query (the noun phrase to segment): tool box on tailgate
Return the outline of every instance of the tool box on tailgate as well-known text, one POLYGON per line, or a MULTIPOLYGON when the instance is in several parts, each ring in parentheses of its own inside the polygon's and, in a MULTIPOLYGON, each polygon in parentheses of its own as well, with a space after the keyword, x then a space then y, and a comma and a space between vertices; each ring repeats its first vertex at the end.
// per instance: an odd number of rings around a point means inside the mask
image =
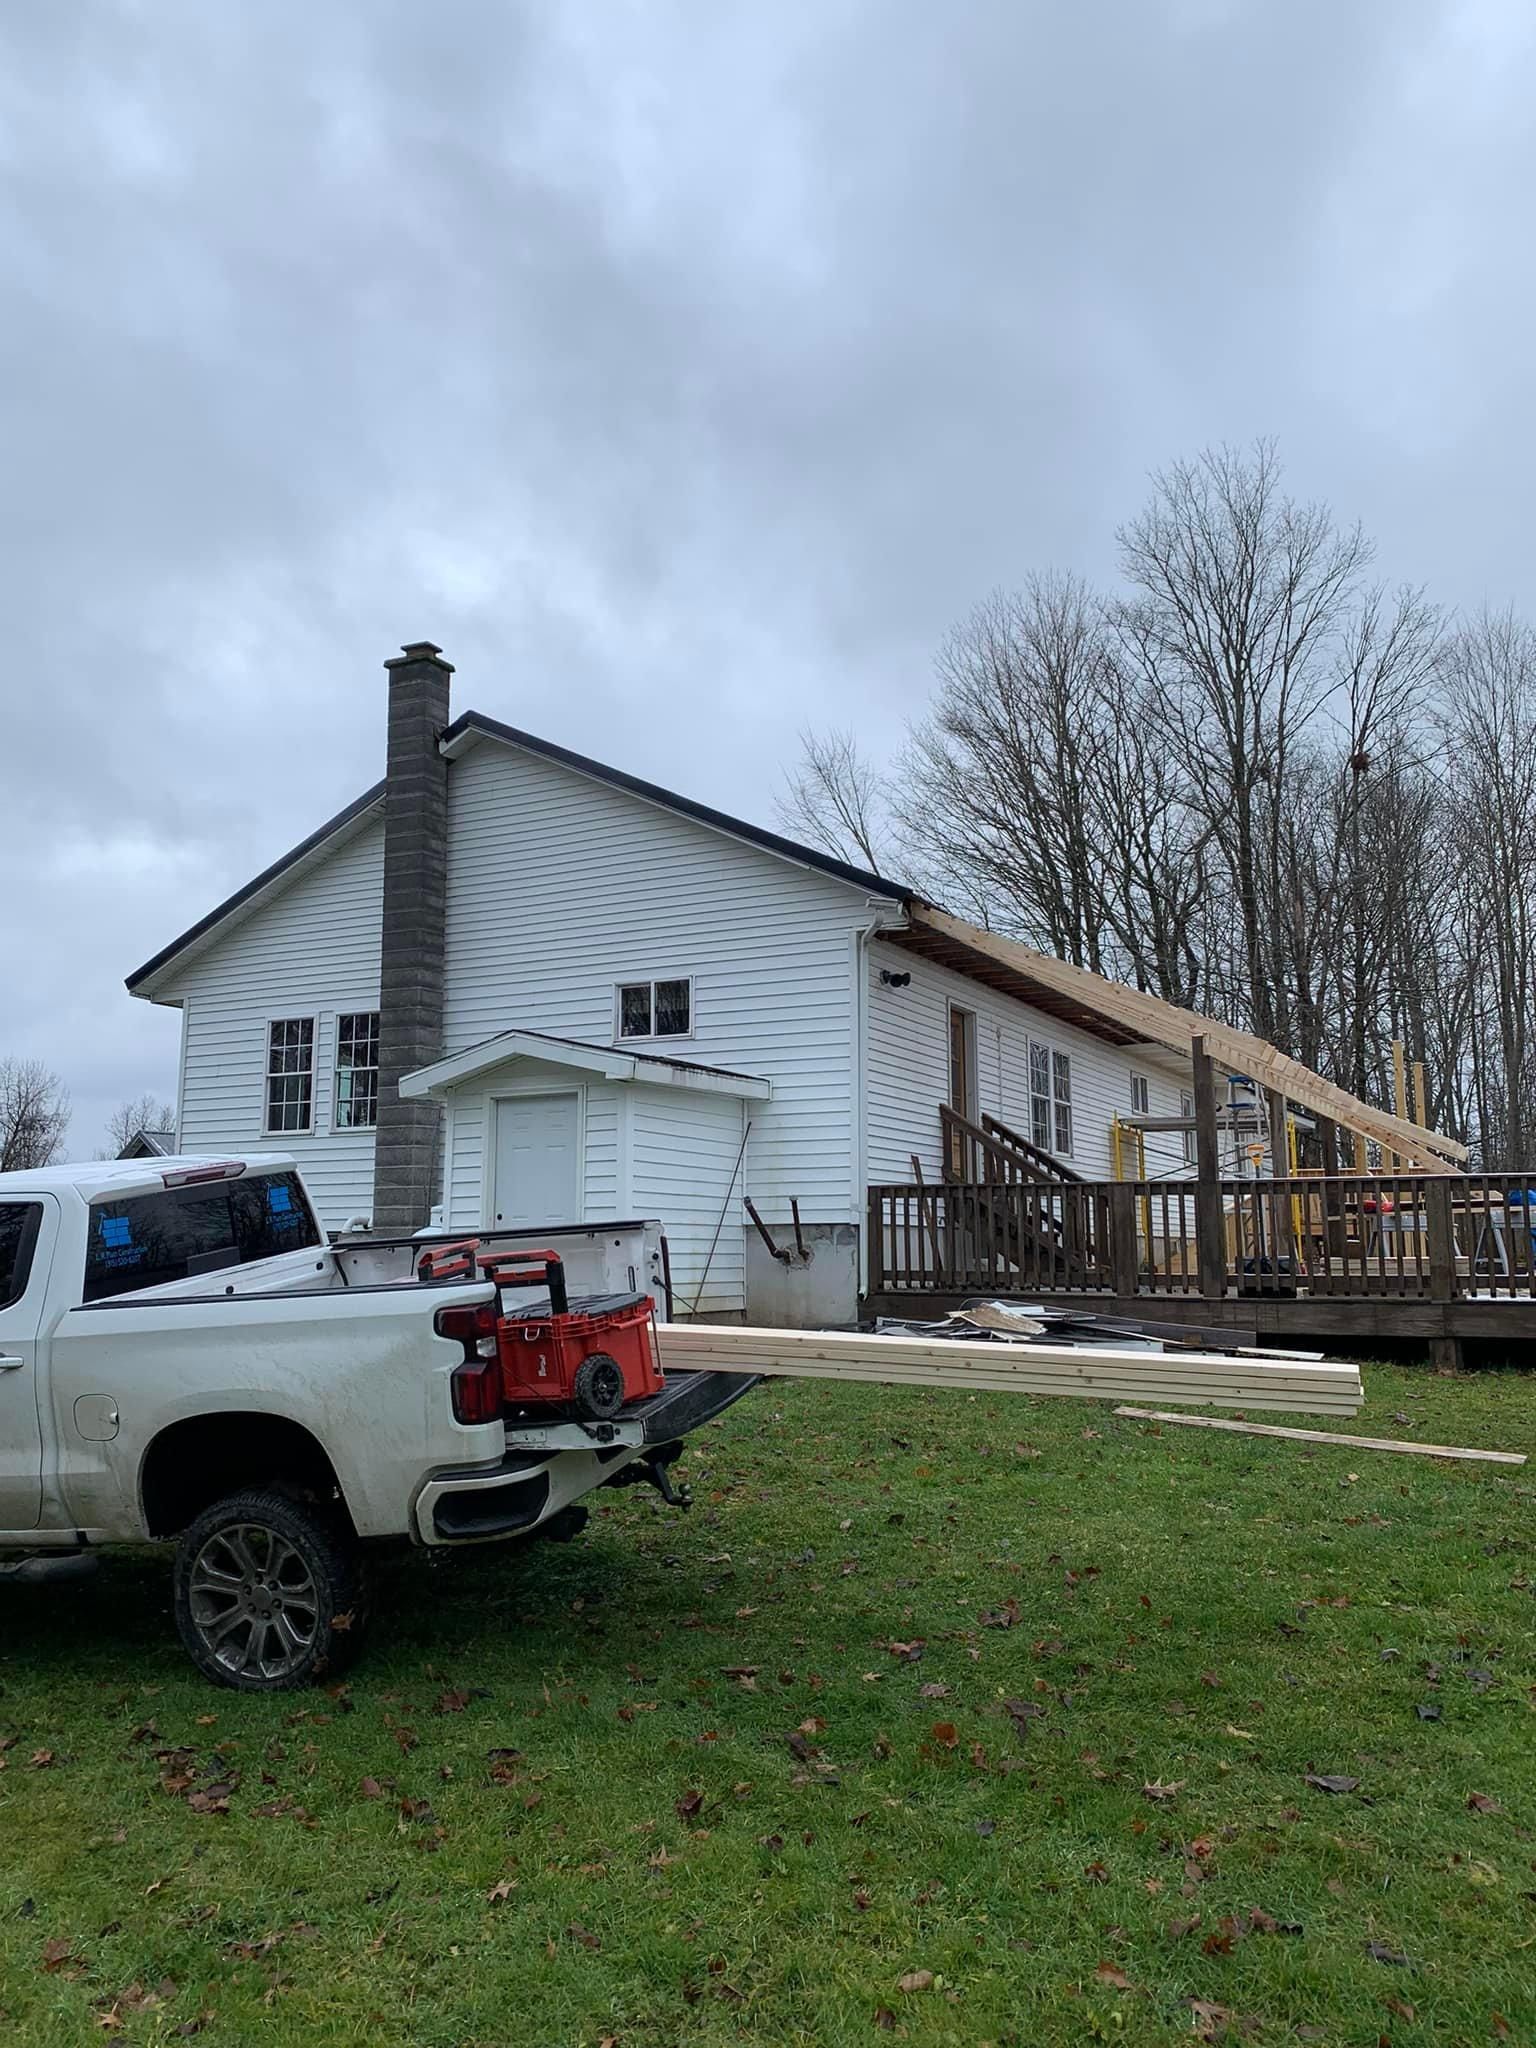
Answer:
POLYGON ((499 1292, 498 1303, 441 1310, 436 1320, 439 1333, 463 1342, 467 1358, 453 1374, 453 1408, 461 1422, 489 1421, 509 1408, 553 1405, 590 1420, 610 1420, 629 1403, 659 1392, 664 1387, 650 1295, 617 1293, 569 1298, 561 1255, 545 1249, 480 1254, 477 1241, 468 1240, 424 1252, 417 1270, 424 1281, 468 1277, 476 1268, 500 1290, 546 1285, 549 1300, 510 1306, 499 1292))

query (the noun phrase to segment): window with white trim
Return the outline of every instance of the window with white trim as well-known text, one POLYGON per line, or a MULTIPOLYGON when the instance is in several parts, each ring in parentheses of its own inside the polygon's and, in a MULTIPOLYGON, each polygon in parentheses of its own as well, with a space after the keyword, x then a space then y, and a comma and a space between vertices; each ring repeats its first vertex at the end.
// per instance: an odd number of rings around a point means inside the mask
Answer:
MULTIPOLYGON (((1184 1163, 1188 1165, 1197 1165, 1198 1156, 1197 1133, 1193 1127, 1187 1127, 1181 1132, 1184 1163)), ((1182 1119, 1192 1120, 1196 1113, 1195 1095, 1191 1090, 1180 1090, 1180 1115, 1182 1119)))
POLYGON ((376 1012, 341 1013, 337 1020, 334 1126, 338 1129, 372 1128, 377 1124, 380 1014, 376 1012))
POLYGON ((1039 1150, 1050 1151, 1052 1147, 1051 1059, 1049 1046, 1032 1040, 1029 1046, 1030 1104, 1031 1118, 1031 1141, 1039 1150))
POLYGON ((1133 1071, 1130 1075, 1130 1106, 1133 1115, 1148 1115, 1150 1111, 1150 1091, 1148 1076, 1133 1071))
POLYGON ((269 1025, 266 1070, 266 1100, 265 1131, 270 1134, 309 1131, 313 1121, 314 1017, 271 1020, 269 1025))
POLYGON ((670 978, 619 984, 616 994, 616 1036, 622 1039, 685 1037, 692 1035, 692 980, 686 977, 670 978))
POLYGON ((1071 1062, 1069 1054, 1053 1049, 1052 1054, 1053 1109, 1054 1115, 1054 1150, 1059 1157, 1071 1157, 1073 1149, 1071 1062))

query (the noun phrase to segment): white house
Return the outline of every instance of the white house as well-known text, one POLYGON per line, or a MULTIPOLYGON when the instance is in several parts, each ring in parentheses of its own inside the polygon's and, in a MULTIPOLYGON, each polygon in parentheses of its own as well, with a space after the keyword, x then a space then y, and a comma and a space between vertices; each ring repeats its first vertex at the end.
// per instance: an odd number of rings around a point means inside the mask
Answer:
MULTIPOLYGON (((187 1152, 293 1149, 333 1229, 362 1218, 400 1232, 437 1220, 457 1230, 658 1217, 668 1236, 680 1312, 847 1321, 855 1314, 868 1186, 944 1175, 941 1105, 1001 1124, 1084 1179, 1113 1177, 1116 1120, 1190 1115, 1189 1019, 1163 1031, 1116 1013, 1115 987, 946 917, 908 889, 472 711, 448 718, 448 665, 428 642, 391 664, 388 776, 128 978, 132 993, 182 1010, 178 1143, 187 1152), (750 1218, 749 1205, 778 1243, 792 1244, 796 1211, 811 1263, 775 1261, 750 1218)), ((1183 1172, 1187 1135, 1148 1136, 1146 1172, 1183 1172)))

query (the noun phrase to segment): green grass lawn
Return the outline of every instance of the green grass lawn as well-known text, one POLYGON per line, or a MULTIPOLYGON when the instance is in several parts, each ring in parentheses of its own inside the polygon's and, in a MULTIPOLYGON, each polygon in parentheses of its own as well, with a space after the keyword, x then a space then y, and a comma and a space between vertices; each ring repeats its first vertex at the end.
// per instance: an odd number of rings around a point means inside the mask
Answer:
MULTIPOLYGON (((1122 1422, 1096 1404, 787 1384, 756 1392, 691 1448, 692 1515, 672 1514, 643 1491, 607 1495, 582 1541, 471 1562, 407 1559, 386 1568, 371 1647, 342 1692, 249 1699, 205 1687, 174 1645, 161 1560, 116 1558, 85 1587, 0 1595, 0 2000, 7 2048, 98 2040, 406 2044, 414 2048, 668 2048, 676 2042, 1159 2043, 1197 2039, 1354 2044, 1536 2042, 1536 1469, 1454 1465, 1122 1422)), ((1378 1365, 1356 1430, 1525 1450, 1536 1437, 1536 1379, 1498 1373, 1454 1380, 1378 1365)))

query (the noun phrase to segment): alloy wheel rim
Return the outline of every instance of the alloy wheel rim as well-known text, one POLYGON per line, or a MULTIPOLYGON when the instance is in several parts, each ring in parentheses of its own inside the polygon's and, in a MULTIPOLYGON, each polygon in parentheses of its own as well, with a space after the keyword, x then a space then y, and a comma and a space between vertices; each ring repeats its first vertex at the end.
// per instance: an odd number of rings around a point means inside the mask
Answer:
POLYGON ((233 1676, 275 1680, 290 1676, 308 1662, 320 1629, 320 1598, 313 1571, 297 1547, 272 1527, 258 1523, 240 1523, 221 1529, 208 1538, 195 1557, 188 1580, 191 1620, 214 1662, 233 1676))

